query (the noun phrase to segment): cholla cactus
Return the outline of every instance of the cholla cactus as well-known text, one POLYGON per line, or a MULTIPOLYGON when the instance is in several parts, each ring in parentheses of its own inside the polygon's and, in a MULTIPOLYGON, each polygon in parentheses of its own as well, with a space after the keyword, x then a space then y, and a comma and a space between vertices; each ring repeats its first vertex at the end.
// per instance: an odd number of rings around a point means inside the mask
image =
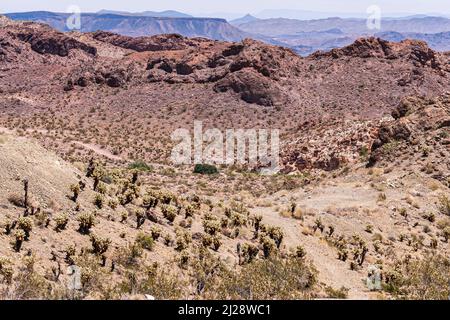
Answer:
POLYGON ((19 217, 17 224, 17 228, 23 230, 25 235, 25 236, 24 240, 28 240, 30 235, 31 230, 32 232, 33 223, 32 219, 28 217, 21 217, 20 219, 19 217))
POLYGON ((161 210, 163 214, 163 215, 169 222, 173 223, 177 215, 177 208, 171 205, 165 204, 161 206, 161 210))
POLYGON ((203 220, 203 227, 205 232, 210 235, 213 236, 220 232, 221 228, 221 224, 219 220, 215 217, 209 214, 206 214, 203 220))
POLYGON ((18 229, 14 232, 15 242, 14 249, 18 252, 20 251, 24 240, 25 240, 25 235, 26 237, 24 230, 20 229, 18 229))
POLYGON ((442 236, 444 237, 444 241, 447 243, 449 242, 450 236, 450 226, 445 227, 442 231, 442 236))
POLYGON ((255 215, 253 218, 253 222, 255 230, 255 232, 257 232, 258 233, 260 229, 261 223, 263 218, 262 215, 255 215))
POLYGON ((271 254, 272 254, 276 247, 275 241, 271 238, 268 236, 262 236, 260 239, 260 243, 262 244, 263 248, 264 257, 267 258, 269 258, 271 254))
POLYGON ((192 204, 188 204, 184 207, 185 213, 185 217, 186 219, 192 217, 194 217, 195 211, 194 206, 190 205, 192 204))
POLYGON ((317 218, 313 227, 314 233, 318 228, 322 234, 323 232, 325 227, 320 218, 317 218))
POLYGON ((304 258, 306 255, 306 251, 304 247, 300 245, 299 244, 296 248, 295 254, 297 258, 304 258))
POLYGON ((220 240, 219 236, 215 236, 213 237, 212 238, 212 247, 214 251, 218 251, 222 244, 221 240, 220 240))
POLYGON ((7 283, 7 284, 11 284, 13 276, 13 269, 12 269, 10 261, 4 258, 0 258, 0 276, 4 277, 3 278, 3 281, 7 283))
POLYGON ((181 269, 182 268, 186 268, 188 264, 190 258, 189 253, 185 250, 183 250, 180 254, 179 260, 181 269))
POLYGON ((107 238, 102 238, 94 234, 90 236, 90 238, 93 250, 92 250, 94 254, 99 255, 105 254, 108 249, 111 242, 111 240, 107 238))
POLYGON ((123 223, 128 219, 128 215, 129 215, 127 211, 125 211, 125 210, 121 212, 121 223, 123 223))
POLYGON ((76 202, 78 198, 79 194, 81 190, 80 189, 80 184, 76 183, 78 184, 74 184, 70 186, 70 189, 73 194, 73 196, 71 198, 72 201, 76 202))
POLYGON ((96 194, 93 202, 95 206, 97 206, 98 209, 102 209, 103 207, 104 201, 104 197, 100 194, 96 194))
POLYGON ((230 217, 231 225, 234 226, 239 227, 247 225, 247 217, 243 215, 236 212, 233 212, 230 217))
POLYGON ((136 222, 136 228, 138 229, 145 223, 146 217, 144 210, 140 209, 136 209, 138 210, 135 210, 136 222))
POLYGON ((181 229, 178 229, 176 232, 176 248, 174 248, 178 251, 182 251, 188 248, 190 244, 192 241, 192 237, 190 233, 181 229))
POLYGON ((143 198, 143 206, 148 210, 156 207, 158 203, 158 199, 155 196, 148 194, 143 198))
POLYGON ((96 224, 95 215, 96 214, 90 213, 83 213, 79 215, 77 219, 79 223, 79 229, 78 231, 83 234, 89 234, 91 228, 96 224))
POLYGON ((167 232, 164 236, 164 244, 167 246, 172 246, 173 244, 173 240, 172 236, 168 233, 167 232))
POLYGON ((100 164, 96 164, 95 167, 95 168, 92 173, 92 177, 94 178, 94 183, 93 187, 94 191, 97 191, 100 181, 104 178, 106 174, 106 170, 100 164))
POLYGON ((249 263, 251 263, 258 254, 259 253, 259 249, 255 246, 251 244, 247 243, 243 244, 240 251, 241 252, 240 257, 240 264, 249 263), (241 261, 241 257, 242 255, 242 259, 241 261))
POLYGON ((161 229, 155 226, 152 226, 150 233, 151 231, 151 237, 152 237, 154 241, 156 241, 160 238, 161 234, 161 229))
POLYGON ((74 264, 74 260, 73 258, 76 254, 76 247, 73 245, 71 245, 67 247, 64 252, 65 252, 66 256, 65 257, 66 262, 70 265, 72 265, 74 264))
POLYGON ((267 227, 266 234, 272 239, 273 239, 278 249, 280 248, 282 241, 284 237, 284 234, 281 228, 279 227, 267 227))
POLYGON ((59 214, 54 218, 56 225, 55 229, 58 231, 64 230, 66 227, 68 223, 69 219, 67 214, 63 213, 59 214))
POLYGON ((203 247, 207 248, 211 246, 213 242, 213 237, 207 234, 203 234, 202 237, 202 243, 203 247))

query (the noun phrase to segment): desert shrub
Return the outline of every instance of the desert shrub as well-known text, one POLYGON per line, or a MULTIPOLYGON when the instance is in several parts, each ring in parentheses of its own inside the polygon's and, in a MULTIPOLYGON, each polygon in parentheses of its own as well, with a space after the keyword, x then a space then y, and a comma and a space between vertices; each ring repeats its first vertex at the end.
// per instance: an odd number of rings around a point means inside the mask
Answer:
POLYGON ((135 266, 137 265, 139 260, 138 259, 143 256, 144 253, 143 248, 139 243, 136 242, 130 243, 125 247, 118 248, 115 254, 115 258, 114 258, 117 263, 125 267, 130 267, 135 266))
POLYGON ((295 299, 307 299, 313 297, 315 286, 317 282, 316 272, 313 268, 306 264, 303 259, 291 258, 283 259, 278 257, 274 257, 269 259, 257 260, 245 265, 240 271, 230 270, 226 274, 222 275, 222 279, 214 290, 213 296, 217 299, 232 300, 236 299, 251 300, 271 300, 278 299, 282 300, 295 299))
POLYGON ((7 200, 12 204, 17 207, 24 208, 25 206, 25 201, 23 196, 22 196, 18 194, 14 193, 9 195, 8 194, 7 200))
POLYGON ((164 218, 166 218, 169 222, 173 223, 177 215, 177 210, 174 206, 166 204, 165 204, 161 206, 161 210, 163 214, 164 218))
POLYGON ((67 214, 63 213, 59 214, 54 218, 54 219, 56 226, 55 225, 55 230, 60 231, 65 229, 68 223, 69 219, 67 214))
POLYGON ((111 240, 107 238, 102 238, 94 234, 90 236, 90 238, 93 250, 92 250, 94 254, 99 255, 105 254, 108 249, 111 242, 111 240))
POLYGON ((36 213, 35 217, 37 226, 42 227, 48 227, 48 226, 50 223, 50 213, 47 211, 40 210, 36 213))
POLYGON ((326 295, 327 293, 328 298, 337 299, 347 299, 349 290, 348 288, 342 287, 339 289, 335 289, 329 286, 328 285, 325 289, 326 295))
POLYGON ((447 227, 443 228, 441 233, 443 237, 445 242, 448 243, 450 238, 450 226, 445 226, 447 227))
POLYGON ((136 160, 138 161, 135 161, 130 164, 129 163, 128 169, 132 170, 145 171, 152 171, 153 169, 152 167, 148 165, 145 161, 140 160, 136 160))
POLYGON ((78 216, 77 220, 79 223, 79 227, 78 231, 83 234, 89 234, 90 230, 96 223, 95 214, 91 213, 83 213, 78 216))
POLYGON ((13 270, 10 261, 4 258, 0 258, 0 275, 2 278, 2 282, 4 282, 10 285, 13 277, 13 270))
POLYGON ((441 213, 445 215, 450 216, 450 199, 445 195, 443 195, 439 197, 439 199, 438 208, 440 212, 441 213))
POLYGON ((27 217, 20 217, 17 221, 17 228, 23 230, 25 234, 25 236, 24 240, 28 240, 33 227, 33 222, 31 218, 27 217))
POLYGON ((219 172, 217 168, 213 165, 205 164, 196 164, 193 172, 197 174, 204 174, 209 175, 216 174, 219 172))
POLYGON ((190 257, 189 252, 186 250, 182 250, 179 257, 179 266, 184 269, 186 269, 187 268, 190 257))
POLYGON ((449 258, 441 255, 430 254, 420 259, 407 258, 395 261, 392 267, 386 271, 383 278, 384 280, 383 286, 384 290, 394 295, 394 297, 401 299, 426 300, 447 300, 450 294, 450 288, 448 285, 450 282, 450 262, 449 258))
POLYGON ((52 288, 47 280, 35 270, 35 259, 33 255, 22 258, 21 262, 22 268, 19 268, 17 273, 13 279, 13 285, 10 292, 9 298, 15 300, 25 300, 48 299, 52 298, 53 291, 52 288))
POLYGON ((322 234, 325 228, 325 226, 320 218, 317 218, 314 223, 313 229, 315 233, 318 228, 322 234))
POLYGON ((138 234, 135 241, 143 248, 150 251, 152 250, 154 245, 154 241, 153 237, 145 234, 141 232, 141 233, 138 234))
POLYGON ((298 247, 297 245, 295 252, 295 256, 298 258, 304 258, 306 255, 307 254, 305 248, 303 246, 299 245, 298 247))
POLYGON ((69 245, 64 251, 65 255, 65 259, 66 261, 69 265, 73 265, 74 263, 74 258, 76 254, 76 247, 73 245, 69 245))
POLYGON ((139 293, 145 294, 149 292, 155 295, 156 299, 161 300, 176 300, 186 298, 187 294, 185 293, 185 289, 188 285, 177 272, 173 272, 172 270, 155 268, 157 270, 152 270, 152 272, 146 272, 147 277, 138 282, 135 291, 139 293))

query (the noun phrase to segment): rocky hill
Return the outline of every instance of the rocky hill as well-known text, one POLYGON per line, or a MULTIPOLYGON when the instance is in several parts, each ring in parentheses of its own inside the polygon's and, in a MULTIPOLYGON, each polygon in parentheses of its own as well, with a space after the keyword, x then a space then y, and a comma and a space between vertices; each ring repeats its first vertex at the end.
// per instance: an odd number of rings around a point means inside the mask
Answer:
POLYGON ((69 298, 136 299, 151 295, 159 299, 214 299, 399 298, 443 299, 448 297, 449 234, 448 141, 450 55, 433 51, 425 42, 410 40, 391 42, 374 37, 362 38, 345 47, 302 57, 287 49, 249 39, 233 42, 184 37, 176 34, 134 37, 104 31, 63 33, 39 23, 12 21, 2 17, 0 34, 0 188, 0 297, 20 299, 47 298, 69 298), (208 175, 204 167, 172 165, 169 157, 174 144, 170 135, 178 128, 192 130, 194 121, 202 121, 204 129, 280 129, 281 173, 271 176, 259 175, 259 166, 216 166, 217 174, 208 175), (65 269, 75 265, 82 267, 82 289, 67 292, 65 269), (383 288, 372 291, 364 284, 374 264, 383 275, 383 288), (430 279, 424 276, 431 271, 443 276, 430 279))

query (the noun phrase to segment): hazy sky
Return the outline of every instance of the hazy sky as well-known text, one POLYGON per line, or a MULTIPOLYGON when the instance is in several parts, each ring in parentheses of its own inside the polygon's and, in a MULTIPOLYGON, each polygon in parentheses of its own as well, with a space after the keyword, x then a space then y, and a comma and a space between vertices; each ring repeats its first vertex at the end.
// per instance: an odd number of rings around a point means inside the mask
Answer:
POLYGON ((238 13, 249 13, 256 14, 265 9, 278 9, 307 10, 327 12, 341 12, 364 13, 369 5, 379 5, 384 13, 433 13, 450 14, 450 0, 277 0, 225 0, 221 1, 213 0, 115 0, 0 0, 0 12, 13 12, 43 10, 63 12, 71 5, 77 5, 85 12, 93 12, 104 9, 130 11, 132 12, 148 10, 153 11, 159 11, 171 9, 193 14, 221 12, 238 13))

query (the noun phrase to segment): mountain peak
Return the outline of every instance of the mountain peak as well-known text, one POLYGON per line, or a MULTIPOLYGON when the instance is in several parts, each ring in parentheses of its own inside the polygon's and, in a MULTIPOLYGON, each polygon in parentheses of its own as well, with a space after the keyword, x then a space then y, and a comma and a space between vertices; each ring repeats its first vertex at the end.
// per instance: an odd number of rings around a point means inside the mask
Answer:
POLYGON ((229 22, 233 25, 238 25, 246 23, 248 23, 259 20, 259 19, 248 13, 244 16, 240 18, 231 21, 229 22))

